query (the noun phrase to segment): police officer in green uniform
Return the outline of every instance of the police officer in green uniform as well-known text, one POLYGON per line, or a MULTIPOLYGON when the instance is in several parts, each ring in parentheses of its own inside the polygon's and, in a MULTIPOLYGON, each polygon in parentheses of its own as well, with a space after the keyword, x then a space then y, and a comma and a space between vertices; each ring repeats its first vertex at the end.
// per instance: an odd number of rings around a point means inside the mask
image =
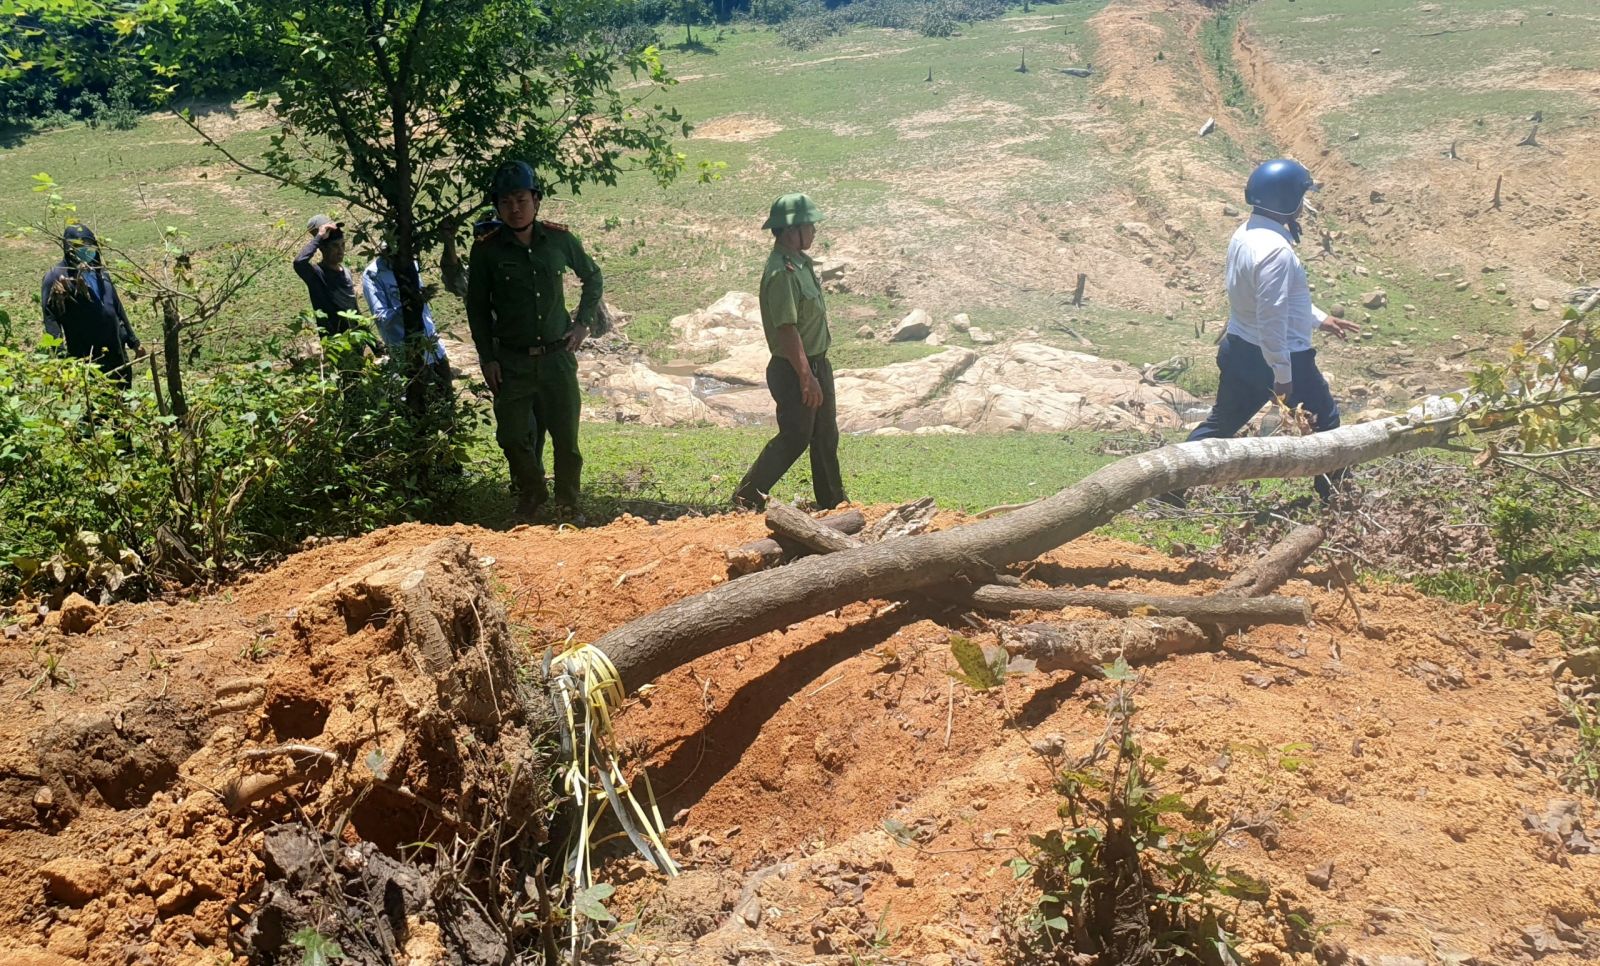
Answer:
POLYGON ((500 220, 478 233, 469 257, 467 307, 471 335, 479 356, 483 378, 494 397, 497 441, 507 457, 520 515, 531 515, 549 498, 542 460, 545 433, 553 442, 555 500, 570 507, 577 505, 582 464, 578 441, 581 401, 575 353, 586 337, 604 332, 601 271, 567 227, 537 218, 544 191, 532 168, 522 161, 502 163, 494 177, 490 196, 500 220), (583 283, 575 318, 567 313, 562 276, 570 269, 583 283))
POLYGON ((765 264, 758 294, 765 335, 772 357, 765 375, 777 409, 778 434, 768 442, 734 494, 734 503, 747 508, 763 508, 773 487, 799 456, 809 448, 815 501, 819 508, 829 509, 846 501, 838 458, 839 435, 832 370, 826 355, 831 342, 823 293, 811 259, 805 253, 812 245, 821 213, 805 194, 785 194, 774 203, 763 227, 774 233, 775 245, 765 264))

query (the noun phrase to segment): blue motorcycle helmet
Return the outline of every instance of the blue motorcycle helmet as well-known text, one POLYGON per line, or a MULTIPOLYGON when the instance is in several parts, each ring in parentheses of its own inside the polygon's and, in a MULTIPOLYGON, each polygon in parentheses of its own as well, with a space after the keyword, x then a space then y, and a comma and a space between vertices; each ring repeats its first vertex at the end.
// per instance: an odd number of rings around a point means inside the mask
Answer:
POLYGON ((1318 189, 1315 181, 1305 166, 1291 159, 1277 159, 1264 162, 1257 166, 1248 178, 1245 190, 1245 202, 1260 213, 1284 219, 1293 219, 1299 214, 1306 192, 1318 189))
POLYGON ((86 225, 74 224, 66 227, 63 232, 62 241, 63 253, 69 265, 76 264, 95 266, 99 261, 98 243, 94 233, 86 225))

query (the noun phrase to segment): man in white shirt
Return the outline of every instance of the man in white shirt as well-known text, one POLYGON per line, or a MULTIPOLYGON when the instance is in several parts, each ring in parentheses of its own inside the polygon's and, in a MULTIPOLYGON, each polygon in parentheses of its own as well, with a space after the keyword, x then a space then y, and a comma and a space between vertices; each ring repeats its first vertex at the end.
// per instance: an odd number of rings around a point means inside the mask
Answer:
MULTIPOLYGON (((1281 159, 1261 163, 1247 180, 1246 199, 1253 212, 1234 234, 1228 250, 1225 275, 1231 314, 1216 358, 1221 375, 1216 402, 1206 420, 1189 435, 1189 441, 1233 437, 1275 396, 1291 407, 1303 407, 1319 433, 1340 426, 1339 408, 1315 362, 1312 334, 1318 328, 1343 340, 1360 329, 1354 322, 1330 316, 1312 304, 1305 270, 1292 245, 1301 237, 1298 219, 1306 192, 1316 187, 1308 170, 1296 161, 1281 159)), ((1327 476, 1315 478, 1318 494, 1327 501, 1334 485, 1327 476)))
MULTIPOLYGON (((407 339, 399 284, 390 261, 390 246, 384 242, 378 255, 367 265, 362 274, 362 288, 368 307, 387 350, 393 356, 399 359, 407 339)), ((438 339, 430 306, 423 304, 423 329, 420 342, 424 363, 448 384, 450 378, 447 359, 438 339)), ((429 287, 424 286, 424 297, 430 294, 429 287)))

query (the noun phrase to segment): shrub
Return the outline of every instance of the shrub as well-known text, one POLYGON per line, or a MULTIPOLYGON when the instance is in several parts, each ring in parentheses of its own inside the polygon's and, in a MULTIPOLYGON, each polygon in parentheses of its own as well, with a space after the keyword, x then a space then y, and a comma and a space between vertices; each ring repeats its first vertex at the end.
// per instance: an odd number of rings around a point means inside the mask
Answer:
MULTIPOLYGON (((93 366, 52 354, 47 348, 30 352, 0 350, 0 591, 92 589, 133 596, 168 580, 182 583, 219 578, 264 555, 286 552, 311 535, 350 535, 395 522, 435 517, 452 503, 464 480, 463 455, 476 418, 462 404, 441 398, 421 414, 406 406, 403 377, 391 367, 364 359, 345 367, 264 359, 221 367, 190 383, 186 416, 173 416, 146 377, 127 392, 93 366)), ((328 339, 329 356, 350 358, 365 335, 328 339)))
POLYGON ((1018 881, 1028 880, 1025 906, 1007 927, 1007 958, 1014 963, 1075 963, 1089 961, 1160 963, 1187 960, 1199 963, 1237 962, 1225 900, 1265 902, 1267 886, 1240 871, 1222 869, 1211 854, 1232 824, 1215 820, 1201 807, 1191 807, 1176 793, 1163 793, 1156 787, 1167 762, 1139 747, 1133 728, 1135 676, 1121 659, 1104 673, 1119 685, 1110 701, 1108 730, 1086 756, 1069 762, 1061 739, 1044 739, 1034 746, 1050 769, 1059 796, 1060 825, 1030 837, 1031 852, 1007 864, 1018 881))

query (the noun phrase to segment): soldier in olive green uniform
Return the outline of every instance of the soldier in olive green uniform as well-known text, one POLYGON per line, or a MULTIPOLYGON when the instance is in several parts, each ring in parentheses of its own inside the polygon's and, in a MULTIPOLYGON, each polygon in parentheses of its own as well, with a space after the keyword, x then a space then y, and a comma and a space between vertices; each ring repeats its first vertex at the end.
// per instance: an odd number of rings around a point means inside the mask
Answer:
POLYGON ((811 259, 804 252, 811 247, 821 214, 805 194, 788 194, 775 201, 763 227, 772 231, 776 242, 763 271, 759 297, 765 335, 772 357, 766 372, 767 384, 777 406, 778 435, 768 442, 734 494, 734 503, 749 508, 763 508, 773 487, 799 456, 809 448, 815 500, 818 508, 832 508, 846 501, 838 458, 839 436, 832 369, 826 356, 831 341, 823 293, 811 259))
POLYGON ((581 401, 575 353, 586 336, 604 331, 601 271, 565 226, 536 220, 544 190, 530 166, 521 161, 504 163, 495 174, 491 197, 500 220, 477 236, 469 260, 467 307, 472 339, 479 354, 483 377, 493 395, 498 442, 506 455, 518 497, 518 514, 534 513, 548 498, 542 455, 545 433, 551 436, 554 453, 554 489, 557 502, 571 506, 577 504, 582 464, 578 441, 581 401), (564 299, 563 274, 570 269, 583 283, 575 319, 569 316, 564 299))

